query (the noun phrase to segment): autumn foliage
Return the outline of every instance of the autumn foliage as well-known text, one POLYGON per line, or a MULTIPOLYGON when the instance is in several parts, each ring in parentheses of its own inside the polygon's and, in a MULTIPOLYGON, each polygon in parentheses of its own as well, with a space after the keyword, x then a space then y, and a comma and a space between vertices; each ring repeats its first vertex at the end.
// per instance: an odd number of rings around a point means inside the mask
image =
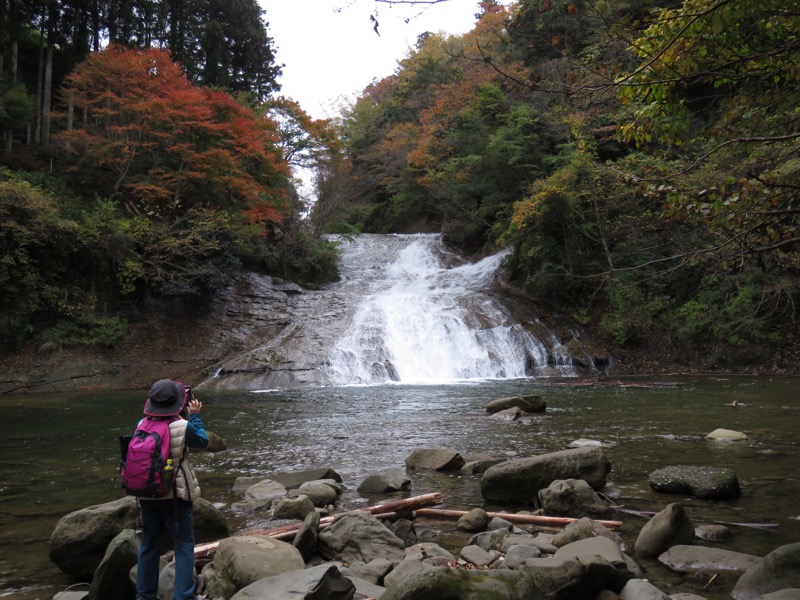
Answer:
POLYGON ((180 214, 195 206, 244 211, 255 223, 280 222, 284 216, 289 168, 280 150, 275 123, 238 102, 226 93, 193 85, 165 51, 156 49, 130 50, 113 45, 103 51, 93 54, 68 77, 61 95, 75 116, 73 124, 61 136, 75 160, 73 170, 81 180, 103 194, 116 198, 131 211, 164 216, 180 214))

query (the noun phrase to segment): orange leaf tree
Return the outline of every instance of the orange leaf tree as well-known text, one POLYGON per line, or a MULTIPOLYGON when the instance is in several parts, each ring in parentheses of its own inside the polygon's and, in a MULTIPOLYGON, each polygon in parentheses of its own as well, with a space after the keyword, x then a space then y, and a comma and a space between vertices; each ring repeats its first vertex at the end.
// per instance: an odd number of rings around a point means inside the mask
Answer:
POLYGON ((93 54, 73 71, 63 87, 62 94, 78 116, 79 125, 64 132, 62 137, 75 160, 73 171, 91 189, 120 200, 133 212, 146 212, 155 216, 178 216, 193 207, 240 210, 256 216, 255 222, 262 222, 267 214, 270 221, 280 221, 284 211, 289 169, 280 149, 276 124, 268 118, 260 117, 225 93, 193 85, 165 51, 157 49, 131 50, 114 45, 93 54))

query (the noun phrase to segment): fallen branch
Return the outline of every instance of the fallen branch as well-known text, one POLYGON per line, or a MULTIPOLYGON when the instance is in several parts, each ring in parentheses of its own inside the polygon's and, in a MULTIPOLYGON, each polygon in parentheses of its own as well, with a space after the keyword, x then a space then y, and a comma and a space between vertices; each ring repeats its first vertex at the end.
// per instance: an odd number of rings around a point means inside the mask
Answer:
MULTIPOLYGON (((443 502, 443 497, 438 493, 431 493, 400 500, 388 502, 355 510, 369 513, 380 519, 394 517, 443 502)), ((239 535, 247 536, 260 535, 282 540, 293 538, 303 524, 298 522, 271 529, 256 529, 245 532, 239 535)), ((195 559, 206 558, 215 552, 221 541, 217 541, 195 546, 195 559)), ((320 518, 320 529, 326 528, 345 512, 332 516, 320 518)), ((171 560, 172 554, 171 552, 164 555, 165 560, 171 560)))
MULTIPOLYGON (((578 520, 577 518, 565 517, 553 517, 534 515, 509 513, 487 512, 487 515, 491 518, 498 517, 513 523, 522 524, 530 524, 554 526, 565 526, 578 520)), ((467 511, 438 509, 430 508, 421 508, 416 511, 416 515, 421 516, 452 518, 459 518, 467 513, 467 511)), ((620 521, 615 521, 592 519, 608 528, 616 528, 624 524, 620 521)))

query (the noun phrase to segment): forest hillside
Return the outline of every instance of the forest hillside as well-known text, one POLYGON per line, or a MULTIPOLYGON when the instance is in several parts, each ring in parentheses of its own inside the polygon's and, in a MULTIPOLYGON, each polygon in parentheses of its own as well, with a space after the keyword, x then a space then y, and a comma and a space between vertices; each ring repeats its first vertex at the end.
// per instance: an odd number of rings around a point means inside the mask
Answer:
POLYGON ((464 36, 424 35, 392 76, 375 82, 342 117, 340 127, 347 160, 329 174, 319 205, 336 228, 375 232, 441 230, 448 242, 468 253, 481 254, 501 245, 515 248, 509 268, 509 282, 542 304, 567 314, 625 355, 647 352, 652 359, 708 369, 793 369, 800 251, 800 95, 800 9, 778 0, 523 0, 511 5, 484 1, 474 30, 464 36))
POLYGON ((572 321, 640 370, 659 371, 664 364, 694 370, 796 372, 800 231, 800 9, 774 0, 520 0, 515 3, 479 2, 474 30, 460 37, 431 32, 421 36, 391 76, 375 80, 336 120, 313 120, 295 101, 282 97, 267 13, 253 0, 113 2, 0 0, 0 125, 4 141, 0 174, 0 351, 6 354, 120 346, 152 313, 204 314, 209 298, 243 269, 316 287, 336 277, 336 249, 325 233, 440 232, 451 246, 474 258, 507 246, 514 249, 506 267, 506 288, 572 321), (313 199, 301 198, 291 171, 301 166, 313 172, 313 199))

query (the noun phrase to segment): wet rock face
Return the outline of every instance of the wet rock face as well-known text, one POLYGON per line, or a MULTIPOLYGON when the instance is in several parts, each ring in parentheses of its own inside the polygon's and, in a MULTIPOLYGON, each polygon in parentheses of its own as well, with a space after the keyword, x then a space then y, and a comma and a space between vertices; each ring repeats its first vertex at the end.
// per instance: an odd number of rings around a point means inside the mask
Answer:
POLYGON ((202 309, 192 312, 180 303, 154 305, 141 314, 142 320, 131 324, 125 343, 117 349, 59 353, 42 357, 36 352, 4 367, 5 389, 63 390, 86 386, 88 376, 94 389, 145 388, 163 375, 165 363, 176 378, 193 383, 199 389, 266 389, 436 379, 540 377, 596 374, 609 365, 586 340, 574 338, 574 326, 560 317, 537 313, 522 295, 498 283, 501 254, 473 264, 449 252, 437 236, 364 235, 341 243, 340 281, 319 290, 305 290, 294 284, 251 272, 235 273, 229 286, 208 298, 202 309))

